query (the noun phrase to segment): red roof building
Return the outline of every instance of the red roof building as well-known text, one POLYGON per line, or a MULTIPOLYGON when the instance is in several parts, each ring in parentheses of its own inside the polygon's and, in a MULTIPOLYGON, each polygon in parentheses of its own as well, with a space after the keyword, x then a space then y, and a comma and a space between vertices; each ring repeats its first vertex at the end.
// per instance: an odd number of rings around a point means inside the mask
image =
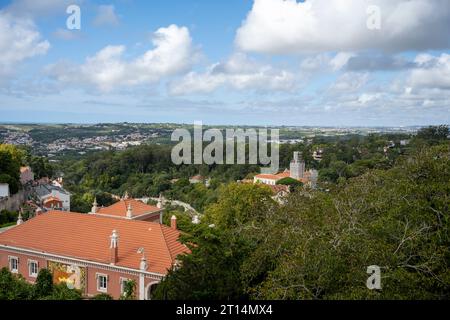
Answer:
POLYGON ((126 198, 121 200, 110 206, 106 207, 98 208, 96 201, 94 203, 91 212, 91 214, 106 216, 125 219, 135 220, 139 220, 153 222, 157 222, 162 223, 162 216, 163 210, 161 204, 159 207, 146 204, 141 201, 133 199, 126 198))
POLYGON ((137 287, 137 295, 139 299, 151 299, 151 292, 177 261, 178 255, 190 252, 188 248, 177 240, 181 234, 176 228, 176 223, 169 227, 157 223, 118 218, 97 214, 85 214, 56 211, 51 211, 38 216, 0 234, 0 267, 7 267, 14 273, 22 274, 29 282, 35 282, 39 268, 48 268, 53 274, 55 283, 63 282, 82 291, 85 296, 93 296, 100 293, 107 293, 117 299, 124 293, 124 283, 128 280, 135 280, 137 287))
POLYGON ((48 210, 63 210, 63 202, 57 197, 55 197, 51 196, 43 201, 43 206, 48 210))

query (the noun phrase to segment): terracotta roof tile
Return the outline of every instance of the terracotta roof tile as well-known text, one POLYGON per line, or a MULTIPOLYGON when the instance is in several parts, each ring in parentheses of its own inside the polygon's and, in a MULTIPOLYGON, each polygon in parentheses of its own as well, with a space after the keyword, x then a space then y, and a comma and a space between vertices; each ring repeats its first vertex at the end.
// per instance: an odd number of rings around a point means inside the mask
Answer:
POLYGON ((123 199, 110 206, 102 208, 98 210, 97 214, 101 214, 122 217, 126 217, 128 207, 131 203, 132 212, 132 216, 134 217, 149 213, 158 212, 162 210, 155 206, 145 204, 141 201, 133 199, 123 199))
POLYGON ((110 236, 113 230, 117 230, 119 237, 119 259, 116 265, 135 269, 139 269, 141 254, 137 253, 139 248, 144 248, 147 261, 149 267, 147 271, 162 274, 166 274, 173 264, 176 256, 183 253, 189 253, 189 249, 178 241, 180 231, 156 223, 132 220, 111 218, 103 216, 55 211, 51 211, 31 219, 20 225, 0 234, 0 245, 10 246, 96 262, 110 264, 110 236))
POLYGON ((277 180, 280 178, 276 175, 272 174, 260 174, 255 176, 258 179, 266 179, 277 180))

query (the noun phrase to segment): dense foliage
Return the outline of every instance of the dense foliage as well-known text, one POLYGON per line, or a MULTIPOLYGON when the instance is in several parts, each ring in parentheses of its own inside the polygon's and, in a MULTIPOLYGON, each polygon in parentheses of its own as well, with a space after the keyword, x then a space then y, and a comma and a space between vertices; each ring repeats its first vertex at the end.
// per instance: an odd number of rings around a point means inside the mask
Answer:
POLYGON ((442 142, 436 147, 421 147, 398 159, 393 167, 387 170, 373 169, 360 176, 341 183, 340 187, 330 192, 313 191, 293 193, 284 207, 269 200, 264 187, 240 185, 231 185, 221 191, 217 203, 207 208, 203 222, 185 240, 192 249, 192 255, 180 257, 181 267, 172 271, 156 290, 156 297, 163 299, 234 299, 238 298, 263 299, 450 299, 450 221, 449 217, 450 199, 450 146, 442 142), (367 266, 378 265, 382 271, 382 290, 367 290, 367 266))
MULTIPOLYGON (((134 197, 158 197, 162 192, 167 198, 180 200, 189 203, 198 210, 202 211, 217 200, 217 189, 223 184, 244 179, 252 179, 254 175, 260 172, 260 165, 174 165, 171 160, 171 145, 145 145, 131 148, 121 152, 109 151, 90 154, 81 159, 65 158, 56 169, 64 173, 65 185, 72 193, 72 211, 89 212, 95 194, 100 199, 106 193, 120 196, 127 192, 134 197), (197 174, 210 179, 208 188, 203 184, 190 184, 188 178, 197 174)), ((294 151, 302 152, 308 169, 317 168, 323 185, 331 184, 361 175, 371 169, 389 169, 399 156, 408 152, 409 147, 400 145, 400 140, 405 139, 405 135, 384 135, 374 134, 367 136, 360 136, 316 137, 309 143, 289 144, 280 146, 280 170, 288 169, 294 151), (324 156, 321 162, 314 160, 312 156, 313 150, 322 149, 324 156), (384 149, 391 141, 396 147, 390 147, 385 154, 384 149)), ((112 200, 105 199, 97 201, 102 205, 108 205, 112 200)), ((284 181, 295 189, 299 186, 291 182, 284 181)))
POLYGON ((53 168, 47 158, 32 155, 28 150, 11 145, 5 144, 0 144, 0 183, 9 183, 10 193, 13 194, 17 193, 21 189, 20 178, 20 166, 29 165, 35 174, 35 178, 52 177, 53 173, 53 168))
MULTIPOLYGON (((415 137, 402 135, 383 135, 328 137, 317 137, 310 143, 281 146, 280 152, 280 168, 288 167, 294 151, 302 151, 308 168, 319 169, 319 188, 314 190, 305 189, 288 178, 279 182, 291 186, 292 193, 283 205, 272 200, 270 188, 263 185, 235 183, 236 179, 251 179, 260 166, 241 165, 227 166, 186 165, 174 166, 170 158, 170 145, 146 145, 119 152, 109 151, 90 154, 82 159, 66 159, 50 171, 58 170, 64 173, 65 185, 72 193, 72 211, 88 212, 95 195, 99 204, 107 206, 115 201, 112 195, 122 195, 127 191, 134 197, 157 196, 162 192, 166 197, 187 202, 202 213, 200 225, 191 224, 191 217, 178 208, 167 205, 163 223, 169 224, 171 215, 176 213, 178 226, 184 232, 183 241, 192 249, 192 254, 179 257, 180 264, 161 282, 153 296, 160 299, 450 299, 450 223, 449 219, 450 197, 450 151, 448 126, 423 128, 415 137), (367 290, 367 266, 380 265, 382 272, 382 290, 367 290), (202 183, 190 184, 189 177, 197 174, 211 178, 208 186, 202 183), (312 151, 323 149, 322 162, 312 159, 312 151)), ((34 287, 3 269, 0 273, 0 299, 42 299, 77 298, 78 293, 61 286, 49 285, 49 274, 42 274, 34 287)), ((15 174, 18 165, 33 163, 23 150, 2 146, 0 153, 3 179, 19 179, 15 174)), ((135 284, 129 283, 126 299, 135 296, 135 284)), ((99 295, 94 299, 111 299, 106 295, 99 295)))
POLYGON ((80 300, 82 296, 81 292, 74 289, 70 289, 64 284, 54 284, 51 273, 46 269, 41 269, 36 280, 36 284, 30 284, 20 275, 14 275, 6 268, 2 268, 0 271, 0 300, 80 300))

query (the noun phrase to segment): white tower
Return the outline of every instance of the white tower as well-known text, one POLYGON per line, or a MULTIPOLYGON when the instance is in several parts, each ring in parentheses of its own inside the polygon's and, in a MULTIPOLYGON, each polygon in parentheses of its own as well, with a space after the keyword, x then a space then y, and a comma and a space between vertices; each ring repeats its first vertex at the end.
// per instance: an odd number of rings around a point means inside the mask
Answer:
POLYGON ((300 152, 294 152, 294 157, 290 164, 290 177, 294 179, 299 179, 304 178, 305 168, 305 163, 302 159, 302 156, 300 152))

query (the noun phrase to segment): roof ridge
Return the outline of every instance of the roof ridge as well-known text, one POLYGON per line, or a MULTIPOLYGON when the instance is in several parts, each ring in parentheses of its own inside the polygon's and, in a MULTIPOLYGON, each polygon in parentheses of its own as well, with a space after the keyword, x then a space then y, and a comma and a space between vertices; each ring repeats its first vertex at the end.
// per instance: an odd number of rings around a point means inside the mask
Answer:
POLYGON ((163 224, 159 224, 159 225, 163 239, 165 246, 166 247, 169 254, 170 259, 173 264, 174 259, 172 258, 173 256, 172 251, 170 247, 167 242, 165 230, 163 227, 163 224))
POLYGON ((76 215, 90 217, 95 218, 112 219, 112 220, 137 223, 146 224, 159 225, 159 223, 148 221, 139 220, 131 219, 119 219, 116 217, 107 215, 97 214, 93 214, 74 212, 63 211, 53 210, 50 210, 42 214, 57 214, 76 215))

